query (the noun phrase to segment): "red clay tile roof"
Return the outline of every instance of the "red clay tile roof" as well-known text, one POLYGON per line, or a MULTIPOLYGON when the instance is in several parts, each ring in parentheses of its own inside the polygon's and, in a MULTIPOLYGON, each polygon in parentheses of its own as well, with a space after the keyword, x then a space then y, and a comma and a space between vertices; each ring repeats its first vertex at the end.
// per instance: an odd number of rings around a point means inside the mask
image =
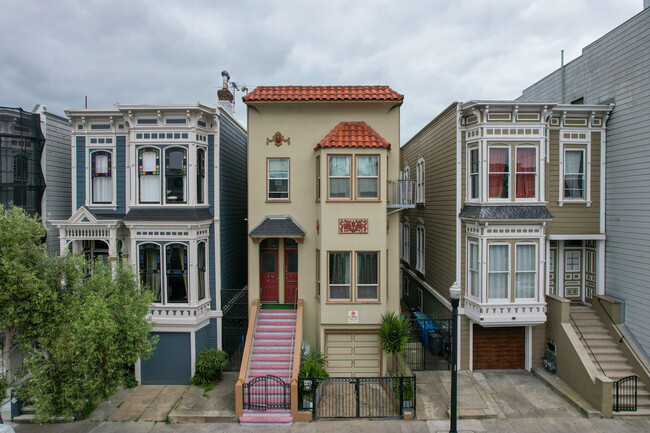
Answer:
POLYGON ((390 149, 391 145, 372 128, 362 120, 355 122, 341 122, 316 146, 314 150, 321 148, 329 148, 334 147, 343 148, 347 147, 362 148, 381 148, 390 149))
POLYGON ((251 92, 242 98, 245 103, 257 101, 399 101, 403 101, 404 96, 394 91, 388 86, 258 86, 251 92))

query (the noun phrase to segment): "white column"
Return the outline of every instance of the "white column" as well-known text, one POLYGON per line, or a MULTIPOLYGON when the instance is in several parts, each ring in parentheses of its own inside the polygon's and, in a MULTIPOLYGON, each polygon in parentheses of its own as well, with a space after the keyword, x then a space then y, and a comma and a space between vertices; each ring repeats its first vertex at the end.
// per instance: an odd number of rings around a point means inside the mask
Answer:
POLYGON ((597 240, 596 243, 597 267, 596 293, 600 295, 605 295, 605 240, 597 240))

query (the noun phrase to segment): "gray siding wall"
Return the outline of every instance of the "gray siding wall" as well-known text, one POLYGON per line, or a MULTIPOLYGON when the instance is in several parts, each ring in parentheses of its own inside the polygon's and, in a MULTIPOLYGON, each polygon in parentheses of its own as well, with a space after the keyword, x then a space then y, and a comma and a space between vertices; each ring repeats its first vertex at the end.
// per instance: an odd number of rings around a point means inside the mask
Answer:
POLYGON ((69 218, 71 214, 71 139, 70 126, 68 120, 46 112, 42 114, 46 119, 44 132, 46 137, 44 166, 46 187, 43 202, 43 213, 48 231, 47 238, 47 249, 52 253, 59 253, 59 230, 46 220, 64 220, 69 218))
POLYGON ((212 323, 210 320, 209 324, 195 332, 195 348, 197 356, 200 352, 209 347, 209 342, 210 330, 212 323))
MULTIPOLYGON (((605 294, 625 301, 625 323, 646 352, 650 353, 650 67, 650 9, 646 9, 606 35, 584 48, 583 55, 565 66, 565 102, 570 102, 578 97, 583 97, 586 104, 614 101, 616 105, 607 125, 606 178, 606 255, 605 294)), ((524 90, 520 100, 561 100, 561 71, 558 70, 524 90)))
POLYGON ((76 136, 76 185, 77 189, 76 198, 76 205, 75 209, 78 209, 85 204, 85 136, 76 136))
POLYGON ((247 227, 246 223, 247 213, 247 162, 246 135, 238 128, 232 122, 227 116, 222 115, 220 123, 220 136, 219 155, 220 177, 219 181, 220 195, 221 266, 221 289, 241 289, 247 285, 247 227))
POLYGON ((150 335, 159 335, 159 340, 151 357, 141 362, 141 384, 146 385, 175 384, 180 385, 189 384, 189 380, 191 375, 191 346, 189 333, 153 333, 150 335))

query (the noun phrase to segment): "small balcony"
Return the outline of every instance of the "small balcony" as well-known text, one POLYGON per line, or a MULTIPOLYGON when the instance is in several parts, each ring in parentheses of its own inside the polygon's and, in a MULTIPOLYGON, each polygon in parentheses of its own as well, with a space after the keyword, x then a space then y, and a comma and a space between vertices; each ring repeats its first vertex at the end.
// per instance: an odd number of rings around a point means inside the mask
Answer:
POLYGON ((176 326, 195 326, 209 319, 210 303, 208 299, 198 305, 192 306, 185 304, 172 304, 162 305, 152 304, 149 308, 149 316, 156 326, 163 326, 167 325, 176 326))
POLYGON ((415 208, 415 198, 414 194, 415 180, 405 179, 395 179, 391 180, 388 180, 388 192, 387 209, 389 210, 388 214, 390 214, 401 211, 401 210, 415 208))
POLYGON ((538 325, 546 322, 546 302, 527 302, 479 303, 469 299, 465 298, 465 315, 471 320, 485 326, 524 325, 538 325))

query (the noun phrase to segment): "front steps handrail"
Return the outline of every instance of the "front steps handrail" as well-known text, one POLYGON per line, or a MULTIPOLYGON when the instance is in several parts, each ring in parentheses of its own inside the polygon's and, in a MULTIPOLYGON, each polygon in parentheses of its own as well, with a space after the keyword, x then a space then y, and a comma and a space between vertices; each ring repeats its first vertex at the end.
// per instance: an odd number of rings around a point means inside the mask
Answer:
POLYGON ((291 415, 295 421, 311 421, 312 414, 299 414, 298 409, 299 405, 298 398, 298 378, 300 369, 301 355, 301 350, 303 335, 303 299, 297 299, 296 310, 295 335, 293 351, 293 366, 291 376, 291 415))
MULTIPOLYGON (((632 344, 626 337, 621 331, 620 338, 617 343, 623 343, 624 340, 627 344, 627 348, 628 346, 634 353, 636 357, 640 359, 644 359, 644 357, 639 354, 636 349, 636 344, 632 344)), ((598 296, 597 300, 601 307, 609 319, 612 325, 616 328, 620 324, 617 324, 611 316, 606 307, 602 304, 602 300, 598 296)))
POLYGON ((259 299, 254 299, 251 306, 251 310, 249 318, 248 329, 242 358, 242 362, 238 379, 235 385, 235 409, 237 417, 242 417, 244 404, 243 399, 243 385, 245 382, 248 375, 248 371, 251 357, 257 323, 260 307, 259 299))
POLYGON ((602 373, 606 375, 607 377, 607 374, 598 360, 595 354, 591 348, 587 340, 582 333, 582 332, 576 322, 572 315, 570 314, 569 316, 580 335, 580 340, 582 340, 590 351, 602 373))

